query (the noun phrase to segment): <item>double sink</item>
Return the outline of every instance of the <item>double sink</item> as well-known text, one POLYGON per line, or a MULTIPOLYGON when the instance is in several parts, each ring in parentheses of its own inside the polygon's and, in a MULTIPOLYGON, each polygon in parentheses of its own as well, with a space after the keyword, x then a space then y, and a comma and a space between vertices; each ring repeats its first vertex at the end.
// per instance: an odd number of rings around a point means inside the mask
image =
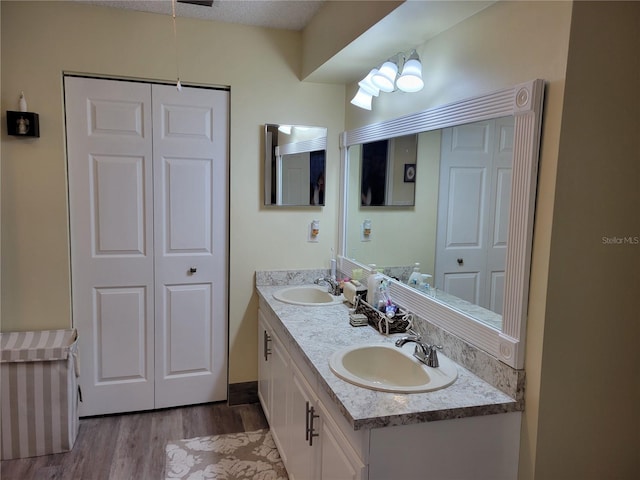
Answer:
MULTIPOLYGON (((456 364, 443 355, 439 353, 439 367, 435 368, 429 367, 411 355, 412 345, 407 345, 410 349, 398 347, 385 343, 369 343, 350 346, 334 352, 329 359, 329 365, 333 373, 344 380, 355 385, 373 390, 400 393, 414 393, 427 392, 445 388, 455 382, 458 372, 456 364)), ((312 285, 304 285, 284 288, 273 293, 274 299, 290 304, 304 306, 326 306, 340 304, 345 300, 342 296, 334 296, 328 293, 325 288, 312 285)))

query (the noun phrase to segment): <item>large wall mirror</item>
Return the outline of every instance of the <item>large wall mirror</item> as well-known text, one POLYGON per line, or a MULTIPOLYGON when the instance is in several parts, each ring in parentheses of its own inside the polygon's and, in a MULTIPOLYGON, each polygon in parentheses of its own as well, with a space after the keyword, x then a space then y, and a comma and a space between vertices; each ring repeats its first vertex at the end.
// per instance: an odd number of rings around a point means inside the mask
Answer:
POLYGON ((523 85, 346 132, 341 137, 343 180, 343 217, 340 246, 342 271, 350 275, 352 268, 365 268, 372 263, 398 281, 392 282, 392 293, 398 302, 410 310, 487 351, 514 368, 522 368, 524 360, 524 344, 537 168, 544 82, 536 80, 523 85), (363 201, 363 155, 368 146, 380 142, 403 142, 407 138, 414 138, 415 161, 407 161, 413 192, 415 201, 410 208, 391 209, 363 201), (417 289, 408 286, 407 281, 416 263, 429 286, 417 289), (365 224, 368 234, 363 235, 365 224))
POLYGON ((325 201, 326 138, 327 134, 327 128, 300 125, 266 124, 264 130, 264 143, 265 147, 264 164, 264 205, 293 206, 323 206, 325 201))

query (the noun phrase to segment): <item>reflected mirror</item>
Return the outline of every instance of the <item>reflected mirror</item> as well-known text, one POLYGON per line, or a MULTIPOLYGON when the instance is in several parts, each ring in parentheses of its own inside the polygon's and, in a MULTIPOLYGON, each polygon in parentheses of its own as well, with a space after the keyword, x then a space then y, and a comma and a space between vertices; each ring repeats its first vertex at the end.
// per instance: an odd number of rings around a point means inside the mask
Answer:
POLYGON ((363 269, 365 277, 373 271, 372 264, 389 276, 400 280, 390 283, 390 296, 406 309, 479 347, 514 368, 523 368, 533 224, 544 85, 543 79, 344 132, 340 139, 343 171, 339 269, 349 277, 355 269, 363 269), (362 171, 361 157, 366 144, 415 135, 416 167, 408 173, 414 177, 414 205, 406 208, 385 208, 363 204, 362 171), (408 286, 408 280, 415 267, 421 274, 418 285, 408 286))
POLYGON ((325 201, 325 194, 326 140, 327 128, 297 125, 266 124, 264 130, 264 143, 265 147, 264 164, 264 205, 293 206, 323 206, 325 201))
POLYGON ((360 154, 360 205, 364 207, 397 206, 413 206, 415 201, 416 176, 417 135, 407 135, 363 144, 359 150, 360 154))

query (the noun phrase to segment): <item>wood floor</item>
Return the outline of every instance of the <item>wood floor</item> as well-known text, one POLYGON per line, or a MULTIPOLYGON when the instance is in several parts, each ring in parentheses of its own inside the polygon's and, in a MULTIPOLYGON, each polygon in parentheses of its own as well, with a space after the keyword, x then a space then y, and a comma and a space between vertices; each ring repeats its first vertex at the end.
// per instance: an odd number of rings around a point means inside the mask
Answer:
POLYGON ((168 441, 199 436, 250 431, 269 427, 259 404, 228 406, 226 402, 138 413, 86 418, 81 419, 78 436, 72 452, 22 459, 2 461, 0 465, 0 479, 5 480, 39 480, 43 479, 88 480, 164 480, 165 445, 168 441))

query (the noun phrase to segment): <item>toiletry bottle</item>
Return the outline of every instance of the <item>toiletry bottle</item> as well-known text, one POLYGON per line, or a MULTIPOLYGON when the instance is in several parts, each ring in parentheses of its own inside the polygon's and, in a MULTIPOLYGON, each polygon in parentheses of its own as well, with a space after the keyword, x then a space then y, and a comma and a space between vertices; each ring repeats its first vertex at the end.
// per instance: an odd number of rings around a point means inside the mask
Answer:
POLYGON ((385 312, 387 305, 390 301, 388 295, 388 285, 385 279, 379 282, 377 300, 377 305, 372 305, 380 311, 385 312))
POLYGON ((431 294, 431 281, 432 275, 428 274, 421 274, 420 279, 419 289, 424 292, 428 294, 431 294))
POLYGON ((410 276, 408 280, 408 285, 415 288, 418 288, 421 279, 420 268, 420 263, 416 262, 414 265, 413 271, 410 276))
POLYGON ((367 303, 373 307, 373 308, 377 308, 379 297, 379 288, 380 284, 384 278, 382 274, 378 273, 374 268, 372 272, 369 276, 367 280, 367 303))

